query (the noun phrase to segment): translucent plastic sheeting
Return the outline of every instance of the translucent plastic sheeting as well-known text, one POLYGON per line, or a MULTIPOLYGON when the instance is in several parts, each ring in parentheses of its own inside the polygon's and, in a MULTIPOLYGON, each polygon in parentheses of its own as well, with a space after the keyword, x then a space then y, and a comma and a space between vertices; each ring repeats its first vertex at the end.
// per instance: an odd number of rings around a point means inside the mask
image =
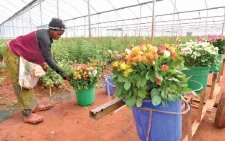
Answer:
MULTIPOLYGON (((91 36, 150 36, 152 29, 152 18, 153 0, 89 0, 90 8, 90 30, 89 28, 88 11, 88 0, 1 0, 0 7, 0 38, 12 38, 16 36, 25 34, 31 31, 41 28, 48 28, 48 24, 52 17, 58 17, 64 20, 67 27, 66 33, 64 37, 78 37, 83 36, 88 37, 91 29, 91 36), (32 4, 18 13, 16 13, 32 1, 32 4)), ((199 36, 209 34, 221 34, 224 21, 225 8, 225 4, 224 0, 156 0, 155 9, 155 32, 156 36, 186 36, 188 32, 195 36, 199 36)))

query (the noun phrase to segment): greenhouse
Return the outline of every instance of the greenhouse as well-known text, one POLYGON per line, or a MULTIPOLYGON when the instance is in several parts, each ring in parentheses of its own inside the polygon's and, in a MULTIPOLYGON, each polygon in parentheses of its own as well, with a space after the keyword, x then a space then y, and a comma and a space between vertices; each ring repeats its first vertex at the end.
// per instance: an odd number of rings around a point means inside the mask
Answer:
POLYGON ((0 140, 7 141, 29 140, 36 141, 48 140, 57 141, 83 141, 87 140, 100 141, 212 141, 225 141, 225 88, 224 84, 225 50, 225 0, 1 0, 0 9, 0 140))

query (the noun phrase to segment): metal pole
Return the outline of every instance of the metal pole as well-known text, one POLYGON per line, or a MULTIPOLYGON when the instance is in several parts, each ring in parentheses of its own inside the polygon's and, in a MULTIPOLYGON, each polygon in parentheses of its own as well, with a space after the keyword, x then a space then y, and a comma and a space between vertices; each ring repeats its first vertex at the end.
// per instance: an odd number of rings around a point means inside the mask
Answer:
POLYGON ((40 16, 41 26, 42 24, 42 0, 39 0, 40 6, 40 16))
POLYGON ((99 13, 98 15, 98 38, 99 36, 99 13))
POLYGON ((59 19, 59 1, 57 0, 57 16, 59 19))
POLYGON ((5 23, 3 23, 4 34, 4 38, 6 38, 6 34, 5 29, 6 31, 5 27, 5 23))
POLYGON ((225 7, 224 9, 224 20, 222 28, 222 37, 223 35, 224 28, 225 22, 225 7))
POLYGON ((142 10, 142 5, 140 5, 140 14, 139 27, 139 36, 140 38, 141 30, 141 18, 142 12, 141 14, 142 10))
POLYGON ((176 0, 175 1, 174 10, 173 19, 172 32, 172 37, 173 35, 174 24, 175 12, 176 6, 175 8, 176 4, 176 0))
POLYGON ((30 27, 31 32, 32 31, 32 27, 31 16, 31 7, 29 5, 29 15, 30 27))
POLYGON ((23 17, 23 13, 22 16, 22 32, 24 36, 24 24, 23 17))
POLYGON ((118 29, 117 24, 117 9, 116 12, 116 37, 117 35, 117 27, 118 29))
POLYGON ((76 33, 75 21, 75 20, 73 20, 74 28, 73 27, 74 31, 73 30, 74 34, 74 38, 76 35, 75 31, 76 33))
POLYGON ((91 36, 91 24, 90 11, 90 5, 89 0, 88 1, 88 17, 89 31, 89 39, 91 36))
MULTIPOLYGON (((19 33, 19 25, 17 25, 17 34, 16 34, 18 37, 19 33)), ((16 23, 17 23, 17 22, 16 21, 16 23)))
POLYGON ((153 0, 153 4, 152 17, 152 32, 151 39, 151 43, 154 44, 154 32, 155 18, 155 4, 156 0, 153 0))
POLYGON ((12 25, 13 29, 12 27, 13 31, 13 36, 12 36, 14 39, 15 35, 15 29, 13 19, 12 21, 12 25))
POLYGON ((86 36, 85 32, 86 33, 85 29, 86 31, 85 27, 86 29, 86 24, 85 26, 86 22, 85 17, 84 18, 84 38, 86 36))
POLYGON ((207 14, 206 21, 205 32, 205 36, 207 36, 207 24, 208 12, 208 8, 206 0, 205 0, 205 4, 207 9, 207 14))
POLYGON ((0 39, 3 39, 3 30, 2 29, 3 27, 1 25, 0 30, 0 39))

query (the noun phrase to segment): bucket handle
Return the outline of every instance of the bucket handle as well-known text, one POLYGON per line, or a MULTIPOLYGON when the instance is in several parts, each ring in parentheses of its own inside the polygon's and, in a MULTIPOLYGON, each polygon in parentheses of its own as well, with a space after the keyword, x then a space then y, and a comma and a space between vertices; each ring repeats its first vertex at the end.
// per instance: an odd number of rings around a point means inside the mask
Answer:
MULTIPOLYGON (((109 100, 110 100, 110 90, 109 86, 113 86, 111 87, 116 88, 116 86, 111 84, 110 82, 109 84, 108 77, 110 76, 105 76, 105 80, 107 84, 105 85, 108 85, 107 88, 109 100)), ((115 92, 111 92, 113 93, 115 92)), ((113 95, 115 94, 111 94, 113 95)))
POLYGON ((199 82, 194 80, 187 80, 189 81, 197 83, 200 85, 200 88, 193 90, 191 91, 197 92, 195 91, 199 91, 203 89, 203 85, 199 82))
POLYGON ((109 84, 108 77, 110 76, 106 76, 105 79, 106 83, 111 86, 115 88, 116 86, 111 84, 110 82, 109 84))

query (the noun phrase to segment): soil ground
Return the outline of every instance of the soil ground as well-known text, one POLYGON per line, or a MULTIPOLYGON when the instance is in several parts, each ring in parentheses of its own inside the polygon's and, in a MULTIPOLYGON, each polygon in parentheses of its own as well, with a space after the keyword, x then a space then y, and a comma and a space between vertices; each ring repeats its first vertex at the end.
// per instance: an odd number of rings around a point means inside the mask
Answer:
MULTIPOLYGON (((126 107, 114 114, 110 114, 99 120, 95 121, 89 117, 89 111, 94 108, 109 101, 108 97, 105 93, 105 88, 97 88, 95 92, 96 96, 93 104, 87 107, 78 106, 74 92, 71 93, 65 90, 58 89, 54 88, 52 91, 52 98, 49 97, 49 89, 39 86, 35 90, 35 94, 40 103, 53 103, 56 105, 50 110, 37 113, 45 117, 44 122, 34 125, 23 123, 21 114, 19 111, 17 101, 12 89, 12 85, 7 77, 1 85, 0 83, 0 141, 86 141, 90 140, 95 141, 139 141, 137 134, 135 125, 131 110, 126 107)), ((214 126, 214 120, 216 109, 215 107, 212 112, 205 115, 197 131, 193 137, 193 141, 225 141, 225 129, 219 129, 214 126)), ((183 137, 187 132, 186 116, 183 116, 183 137)), ((197 113, 197 109, 192 108, 192 121, 195 120, 197 113)), ((224 81, 225 83, 225 78, 223 78, 221 82, 221 93, 225 90, 224 81)), ((7 72, 0 72, 0 77, 7 76, 7 72)), ((208 82, 211 83, 211 76, 209 76, 208 82)), ((103 79, 101 78, 100 84, 103 85, 103 79)), ((209 94, 209 87, 207 90, 207 94, 209 94)), ((106 71, 105 74, 110 73, 106 71)), ((218 101, 220 96, 219 96, 217 100, 218 101)))

